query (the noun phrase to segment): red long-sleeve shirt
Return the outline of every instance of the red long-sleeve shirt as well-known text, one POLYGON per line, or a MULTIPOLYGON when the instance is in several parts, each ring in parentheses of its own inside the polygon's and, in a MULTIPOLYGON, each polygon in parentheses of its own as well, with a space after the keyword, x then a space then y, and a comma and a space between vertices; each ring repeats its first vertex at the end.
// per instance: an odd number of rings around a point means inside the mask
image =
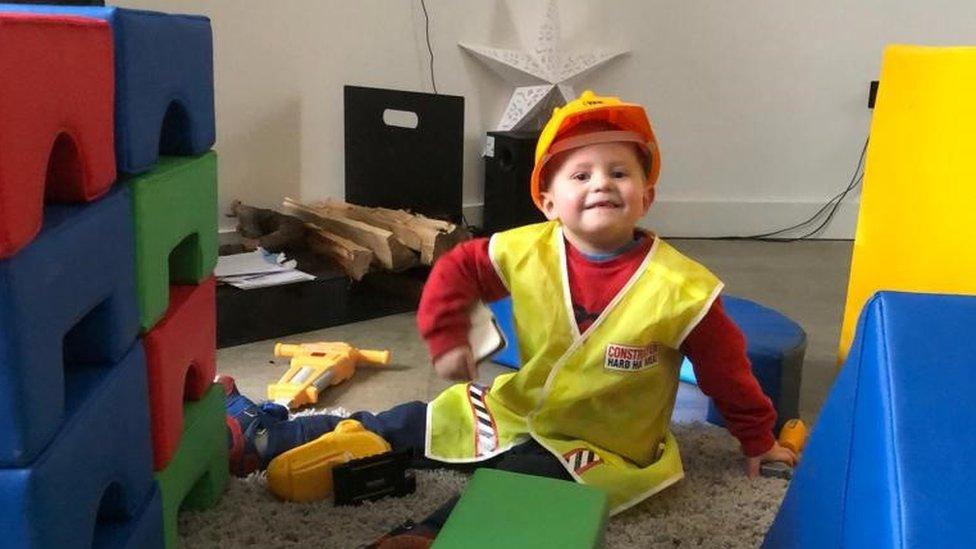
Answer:
MULTIPOLYGON (((776 417, 775 410, 752 374, 743 333, 725 313, 720 299, 716 299, 707 313, 685 339, 679 350, 692 362, 700 389, 712 399, 725 420, 730 433, 739 440, 745 456, 758 456, 772 447, 774 439, 772 432, 776 417)), ((478 298, 488 303, 507 296, 508 292, 490 261, 487 239, 476 239, 461 244, 439 259, 432 270, 423 292, 418 313, 418 327, 434 359, 453 348, 467 344, 470 305, 478 298)), ((639 244, 615 257, 601 261, 590 260, 566 241, 569 286, 574 311, 581 334, 592 323, 626 283, 640 265, 653 243, 653 238, 644 238, 639 244)))

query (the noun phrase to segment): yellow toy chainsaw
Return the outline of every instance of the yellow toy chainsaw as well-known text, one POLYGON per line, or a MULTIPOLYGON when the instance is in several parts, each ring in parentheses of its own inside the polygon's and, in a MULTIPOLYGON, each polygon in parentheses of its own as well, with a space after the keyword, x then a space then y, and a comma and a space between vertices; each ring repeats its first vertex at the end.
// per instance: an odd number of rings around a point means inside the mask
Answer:
POLYGON ((352 377, 358 365, 389 365, 390 355, 389 350, 360 350, 341 342, 318 342, 305 344, 290 344, 276 343, 274 351, 275 356, 291 358, 290 367, 278 381, 268 386, 268 399, 294 410, 308 404, 317 403, 319 394, 329 386, 336 385, 352 377))

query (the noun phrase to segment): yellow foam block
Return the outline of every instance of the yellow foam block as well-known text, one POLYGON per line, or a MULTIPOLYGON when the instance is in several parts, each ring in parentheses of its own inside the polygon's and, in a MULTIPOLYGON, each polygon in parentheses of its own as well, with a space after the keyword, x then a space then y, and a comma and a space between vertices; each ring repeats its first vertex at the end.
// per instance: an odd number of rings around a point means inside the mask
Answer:
POLYGON ((955 294, 976 294, 976 224, 971 219, 976 208, 976 101, 972 98, 976 83, 976 47, 927 47, 898 45, 886 48, 883 58, 878 95, 872 124, 840 344, 840 359, 845 360, 862 306, 878 289, 955 294))

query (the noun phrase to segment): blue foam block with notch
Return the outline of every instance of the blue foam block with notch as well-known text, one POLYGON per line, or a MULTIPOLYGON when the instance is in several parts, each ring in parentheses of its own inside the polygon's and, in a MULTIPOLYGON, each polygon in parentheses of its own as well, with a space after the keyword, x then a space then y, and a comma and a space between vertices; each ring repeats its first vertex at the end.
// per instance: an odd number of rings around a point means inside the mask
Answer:
POLYGON ((203 16, 170 14, 113 7, 82 7, 38 5, 0 4, 0 12, 23 12, 80 16, 105 20, 111 25, 115 47, 115 143, 118 172, 138 174, 149 170, 156 162, 159 154, 186 156, 203 154, 215 143, 215 132, 212 31, 209 18, 203 16))
POLYGON ((763 545, 768 548, 872 547, 976 547, 976 531, 971 524, 976 505, 976 480, 970 456, 976 435, 974 394, 976 390, 976 341, 971 332, 976 323, 976 297, 880 292, 864 306, 851 352, 827 398, 778 513, 763 545))
POLYGON ((38 237, 16 255, 0 262, 0 419, 0 468, 27 465, 51 440, 62 421, 66 394, 74 390, 64 377, 64 362, 100 363, 117 361, 125 355, 140 331, 134 270, 134 241, 130 192, 125 186, 118 186, 99 201, 84 205, 50 205, 45 208, 42 230, 38 237))
POLYGON ((108 364, 71 364, 65 369, 70 389, 65 402, 65 421, 53 440, 31 464, 25 467, 0 469, 0 525, 4 546, 27 548, 92 547, 94 541, 106 538, 127 539, 141 522, 146 500, 154 489, 145 356, 141 340, 136 342, 119 362, 108 364))

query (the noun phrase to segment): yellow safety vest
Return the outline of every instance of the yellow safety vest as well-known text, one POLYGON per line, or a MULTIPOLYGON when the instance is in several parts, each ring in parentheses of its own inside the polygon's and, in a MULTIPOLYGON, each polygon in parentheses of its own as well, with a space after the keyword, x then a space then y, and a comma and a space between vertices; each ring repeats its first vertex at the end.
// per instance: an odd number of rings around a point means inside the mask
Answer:
POLYGON ((640 267, 588 329, 580 335, 573 313, 569 291, 564 237, 559 222, 546 222, 495 234, 490 241, 489 254, 499 276, 511 293, 516 331, 523 365, 519 371, 498 376, 489 388, 473 383, 452 385, 428 406, 426 456, 444 462, 474 462, 491 458, 532 437, 558 458, 577 481, 599 487, 608 494, 612 513, 619 513, 684 477, 677 443, 668 428, 676 396, 681 356, 678 350, 683 340, 707 312, 723 285, 714 275, 657 237, 640 267))

